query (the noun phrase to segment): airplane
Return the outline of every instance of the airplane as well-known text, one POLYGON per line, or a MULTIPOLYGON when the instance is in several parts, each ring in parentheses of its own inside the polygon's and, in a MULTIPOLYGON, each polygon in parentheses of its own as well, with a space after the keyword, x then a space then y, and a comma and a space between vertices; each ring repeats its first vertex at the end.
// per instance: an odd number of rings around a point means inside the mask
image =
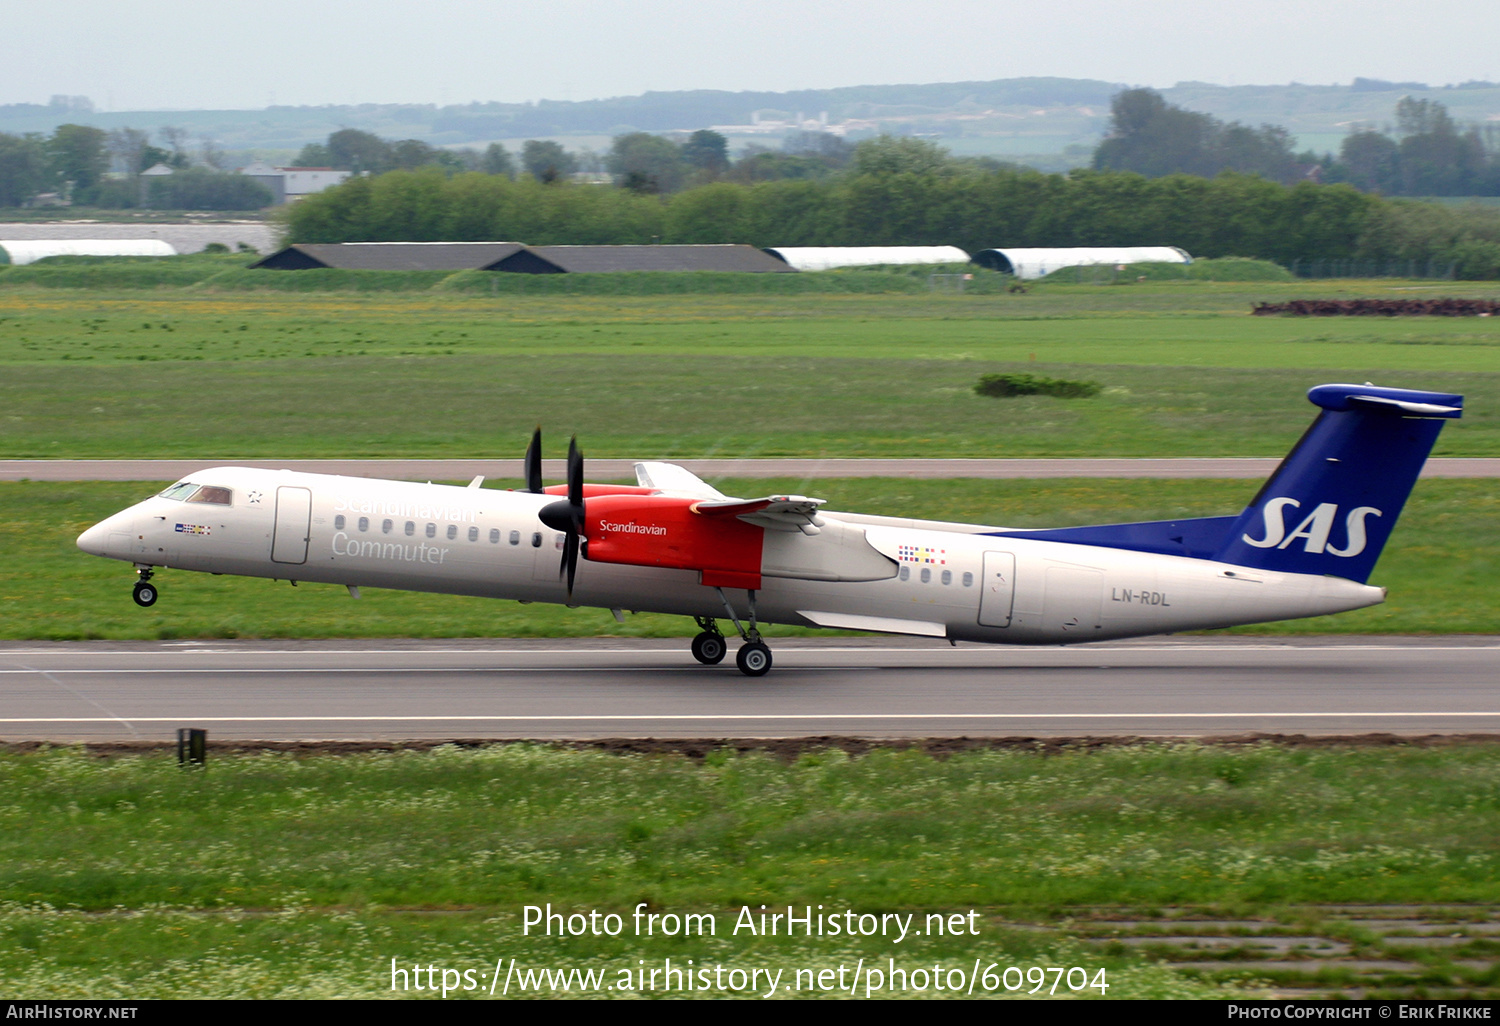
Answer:
POLYGON ((1036 530, 834 512, 820 499, 788 494, 744 499, 724 495, 682 467, 662 462, 636 463, 636 485, 587 484, 576 438, 569 448, 566 484, 543 487, 539 427, 526 452, 524 490, 483 489, 481 476, 463 487, 226 466, 197 472, 86 530, 76 541, 82 551, 135 565, 134 601, 145 608, 157 602, 157 568, 346 585, 354 598, 366 586, 603 608, 687 615, 700 627, 690 651, 705 666, 721 663, 729 647, 719 621, 729 620, 742 641, 735 663, 749 677, 763 676, 773 663, 759 626, 772 623, 1005 644, 1066 644, 1318 616, 1379 604, 1387 592, 1366 583, 1445 421, 1462 416, 1461 395, 1368 385, 1325 384, 1307 393, 1319 412, 1306 432, 1242 513, 1216 517, 1036 530))

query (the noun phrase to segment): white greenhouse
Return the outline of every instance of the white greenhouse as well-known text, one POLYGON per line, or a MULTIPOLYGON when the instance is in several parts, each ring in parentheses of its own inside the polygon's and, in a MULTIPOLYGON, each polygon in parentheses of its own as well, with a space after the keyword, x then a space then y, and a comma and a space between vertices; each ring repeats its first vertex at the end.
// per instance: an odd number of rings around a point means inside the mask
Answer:
POLYGON ((41 240, 0 240, 0 264, 24 265, 52 256, 148 256, 153 257, 174 256, 178 253, 170 243, 156 239, 63 239, 41 240))
POLYGON ((1156 262, 1187 264, 1192 262, 1191 256, 1179 247, 1100 247, 987 249, 975 254, 973 262, 987 268, 1011 274, 1020 279, 1037 279, 1065 267, 1099 265, 1126 265, 1135 263, 1156 262))
POLYGON ((785 247, 767 248, 763 251, 780 259, 798 271, 818 271, 846 267, 889 265, 956 264, 969 262, 968 253, 953 246, 895 246, 891 247, 785 247))

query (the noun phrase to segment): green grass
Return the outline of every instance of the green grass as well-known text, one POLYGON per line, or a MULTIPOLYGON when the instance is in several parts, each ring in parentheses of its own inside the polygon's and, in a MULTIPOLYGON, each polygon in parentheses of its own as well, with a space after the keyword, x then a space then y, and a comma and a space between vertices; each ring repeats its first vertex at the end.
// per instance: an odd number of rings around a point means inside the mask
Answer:
MULTIPOLYGON (((0 483, 0 544, 10 556, 0 570, 0 598, 8 613, 0 622, 0 638, 18 639, 303 637, 682 636, 695 630, 687 618, 640 614, 618 625, 607 611, 369 589, 355 602, 340 587, 303 584, 293 591, 286 583, 163 570, 155 577, 164 597, 151 609, 136 608, 128 594, 134 575, 128 564, 89 556, 76 549, 75 539, 86 527, 160 489, 156 483, 0 483)), ((1370 583, 1390 588, 1389 599, 1380 606, 1333 616, 1237 629, 1235 633, 1492 633, 1500 619, 1500 538, 1493 528, 1500 514, 1500 490, 1493 481, 1430 480, 1419 484, 1370 583)), ((811 493, 827 499, 832 509, 1030 528, 1237 513, 1258 487, 1250 481, 1049 480, 1045 481, 817 480, 718 481, 729 494, 811 493)), ((771 635, 819 633, 795 628, 772 628, 771 635)))
POLYGON ((72 291, 0 291, 0 457, 138 457, 485 456, 518 448, 538 421, 559 437, 576 432, 595 456, 1281 456, 1312 413, 1300 396, 1313 383, 1353 380, 1466 392, 1470 414, 1444 433, 1438 454, 1500 454, 1500 320, 1439 318, 1301 320, 1249 316, 1252 302, 1304 295, 1429 295, 1422 287, 1231 285, 1184 282, 1137 288, 1056 286, 1019 296, 522 296, 486 299, 393 294, 199 297, 165 291, 148 296, 72 291), (1066 402, 1040 397, 996 404, 971 394, 980 375, 1001 372, 1088 379, 1104 386, 1098 398, 1066 402))
MULTIPOLYGON (((391 960, 489 973, 499 956, 535 967, 635 967, 640 961, 828 969, 895 958, 904 965, 1075 965, 1108 968, 1112 997, 1228 995, 1212 983, 1193 984, 1136 950, 1078 940, 1067 924, 1075 909, 1185 906, 1246 916, 1308 903, 1495 903, 1500 897, 1493 838, 1500 829, 1500 747, 1328 749, 1149 745, 1053 755, 995 750, 936 760, 916 752, 878 751, 853 760, 837 751, 807 754, 788 766, 762 755, 620 756, 523 746, 337 757, 214 756, 205 771, 182 772, 167 753, 101 760, 71 750, 0 756, 0 973, 11 998, 389 996, 391 960), (980 935, 889 939, 734 935, 742 906, 864 912, 961 913, 980 935), (549 904, 563 913, 699 912, 715 916, 713 938, 523 936, 523 906, 549 904), (1054 923, 1054 932, 1010 928, 1015 920, 1054 923)), ((1497 985, 1494 971, 1458 974, 1479 991, 1497 985)))

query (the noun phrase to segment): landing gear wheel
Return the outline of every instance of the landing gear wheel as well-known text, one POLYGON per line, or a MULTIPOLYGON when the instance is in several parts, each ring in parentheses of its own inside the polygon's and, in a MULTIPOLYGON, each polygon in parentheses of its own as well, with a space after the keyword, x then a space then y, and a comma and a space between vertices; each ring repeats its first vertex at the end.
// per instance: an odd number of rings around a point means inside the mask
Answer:
POLYGON ((133 587, 133 598, 136 604, 142 607, 151 607, 158 599, 158 589, 153 585, 141 580, 133 587))
POLYGON ((727 644, 722 634, 704 631, 693 638, 691 645, 692 654, 697 661, 705 665, 716 665, 723 660, 727 652, 727 644))
POLYGON ((772 667, 772 654, 768 647, 760 642, 752 642, 744 645, 738 650, 736 657, 736 663, 740 671, 747 676, 756 677, 764 676, 772 667))

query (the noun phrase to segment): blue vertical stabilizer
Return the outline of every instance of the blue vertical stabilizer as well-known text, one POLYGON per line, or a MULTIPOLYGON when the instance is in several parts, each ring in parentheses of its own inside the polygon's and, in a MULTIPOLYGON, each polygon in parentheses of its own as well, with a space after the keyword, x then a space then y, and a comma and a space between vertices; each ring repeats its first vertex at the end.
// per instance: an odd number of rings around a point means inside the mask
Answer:
POLYGON ((1335 576, 1366 583, 1445 420, 1461 417, 1463 396, 1365 385, 1331 384, 1312 388, 1308 398, 1321 409, 1312 425, 1230 529, 1222 547, 1212 558, 1228 563, 1274 571, 1335 576))

